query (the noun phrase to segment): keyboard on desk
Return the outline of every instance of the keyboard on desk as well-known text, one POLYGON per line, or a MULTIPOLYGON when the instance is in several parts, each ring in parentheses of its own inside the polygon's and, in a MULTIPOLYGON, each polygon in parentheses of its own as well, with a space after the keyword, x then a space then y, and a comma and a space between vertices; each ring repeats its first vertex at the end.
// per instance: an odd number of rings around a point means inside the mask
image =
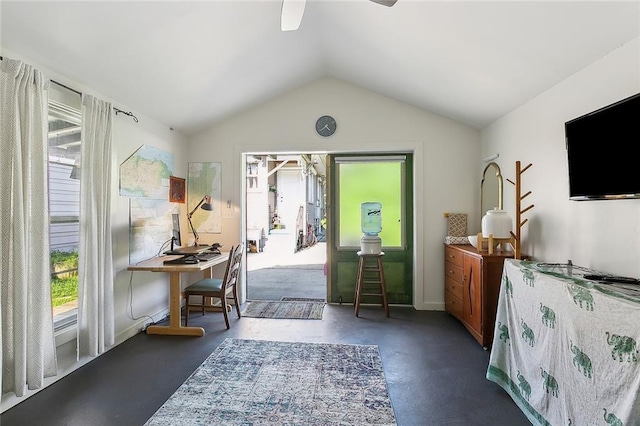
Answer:
POLYGON ((215 258, 221 255, 220 253, 212 252, 203 252, 196 255, 196 257, 201 261, 207 261, 215 258))
POLYGON ((194 255, 187 255, 174 259, 168 260, 164 260, 163 264, 167 265, 168 264, 174 265, 195 264, 199 263, 200 259, 194 255))

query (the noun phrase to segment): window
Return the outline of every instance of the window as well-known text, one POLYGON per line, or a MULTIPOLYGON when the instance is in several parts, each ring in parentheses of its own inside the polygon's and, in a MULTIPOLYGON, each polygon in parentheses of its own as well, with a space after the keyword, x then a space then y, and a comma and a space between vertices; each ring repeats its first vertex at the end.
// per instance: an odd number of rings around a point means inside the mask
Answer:
POLYGON ((81 99, 77 94, 62 88, 52 85, 50 89, 48 120, 49 186, 51 269, 51 289, 55 332, 77 323, 78 259, 80 194, 80 182, 79 178, 81 134, 81 99))
POLYGON ((336 157, 337 174, 338 184, 337 188, 338 196, 338 247, 350 249, 359 246, 362 235, 361 224, 361 203, 366 202, 380 202, 382 206, 382 231, 380 235, 385 248, 401 248, 406 247, 404 229, 405 214, 403 209, 404 203, 403 195, 405 191, 404 174, 405 156, 392 156, 336 157))

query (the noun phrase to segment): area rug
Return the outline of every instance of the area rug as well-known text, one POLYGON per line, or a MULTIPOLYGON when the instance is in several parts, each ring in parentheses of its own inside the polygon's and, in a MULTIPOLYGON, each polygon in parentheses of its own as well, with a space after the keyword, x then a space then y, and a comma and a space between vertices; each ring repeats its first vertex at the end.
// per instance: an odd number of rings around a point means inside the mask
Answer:
POLYGON ((284 301, 295 301, 314 302, 319 302, 323 303, 327 300, 323 299, 317 298, 305 298, 287 297, 283 297, 279 300, 284 301))
POLYGON ((374 345, 355 345, 265 341, 227 338, 154 414, 144 426, 226 425, 397 425, 389 396, 378 347, 374 345))
POLYGON ((321 320, 322 318, 325 302, 295 301, 251 301, 245 310, 241 315, 246 317, 261 318, 286 319, 308 319, 321 320))

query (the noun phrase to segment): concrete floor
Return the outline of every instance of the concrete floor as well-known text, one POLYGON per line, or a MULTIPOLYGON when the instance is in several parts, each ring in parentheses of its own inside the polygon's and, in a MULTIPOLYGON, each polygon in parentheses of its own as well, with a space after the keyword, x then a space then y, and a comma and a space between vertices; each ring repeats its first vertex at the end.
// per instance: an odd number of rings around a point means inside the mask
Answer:
POLYGON ((391 318, 386 318, 381 307, 362 307, 359 317, 355 317, 352 305, 325 305, 323 320, 298 320, 266 319, 230 316, 231 328, 227 331, 221 314, 192 315, 190 325, 205 327, 206 335, 202 337, 184 337, 138 334, 57 382, 0 415, 0 426, 138 426, 143 424, 225 338, 241 338, 267 340, 378 345, 381 356, 390 397, 399 426, 490 426, 523 426, 531 424, 506 393, 498 386, 485 378, 489 355, 471 336, 461 323, 445 312, 417 311, 412 308, 391 307, 391 318))
MULTIPOLYGON (((57 382, 0 415, 0 426, 83 426, 141 426, 225 338, 378 345, 382 359, 390 397, 399 426, 524 426, 530 423, 505 392, 497 385, 485 378, 489 355, 472 337, 460 322, 445 312, 417 311, 410 307, 391 307, 390 318, 386 318, 380 306, 362 306, 359 317, 355 317, 353 306, 327 304, 321 320, 300 320, 237 318, 234 311, 230 315, 231 328, 227 331, 221 313, 190 316, 189 325, 204 327, 206 334, 200 338, 138 334, 57 382)), ((323 273, 325 242, 296 253, 289 252, 270 240, 263 253, 248 253, 247 258, 249 296, 255 300, 279 300, 283 297, 325 297, 325 278, 323 273)))
POLYGON ((310 247, 295 252, 295 241, 290 234, 274 234, 269 236, 267 243, 262 252, 254 253, 247 253, 246 259, 247 265, 247 300, 280 300, 285 297, 326 299, 327 289, 327 278, 324 274, 324 265, 326 261, 326 242, 320 242, 310 247))

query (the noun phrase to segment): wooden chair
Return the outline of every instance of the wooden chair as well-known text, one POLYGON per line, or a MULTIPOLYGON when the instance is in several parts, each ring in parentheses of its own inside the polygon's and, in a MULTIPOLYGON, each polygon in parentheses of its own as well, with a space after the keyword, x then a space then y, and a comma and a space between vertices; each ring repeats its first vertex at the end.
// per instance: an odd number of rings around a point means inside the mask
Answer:
POLYGON ((235 248, 231 248, 224 277, 223 279, 215 278, 202 279, 186 287, 184 291, 185 297, 185 326, 188 326, 190 308, 199 307, 204 315, 207 306, 211 306, 205 302, 214 298, 219 298, 227 329, 230 328, 228 316, 228 310, 227 299, 232 297, 239 318, 241 317, 238 297, 237 294, 237 284, 240 267, 244 252, 244 244, 240 243, 235 248), (202 304, 190 304, 190 296, 202 296, 202 304))

